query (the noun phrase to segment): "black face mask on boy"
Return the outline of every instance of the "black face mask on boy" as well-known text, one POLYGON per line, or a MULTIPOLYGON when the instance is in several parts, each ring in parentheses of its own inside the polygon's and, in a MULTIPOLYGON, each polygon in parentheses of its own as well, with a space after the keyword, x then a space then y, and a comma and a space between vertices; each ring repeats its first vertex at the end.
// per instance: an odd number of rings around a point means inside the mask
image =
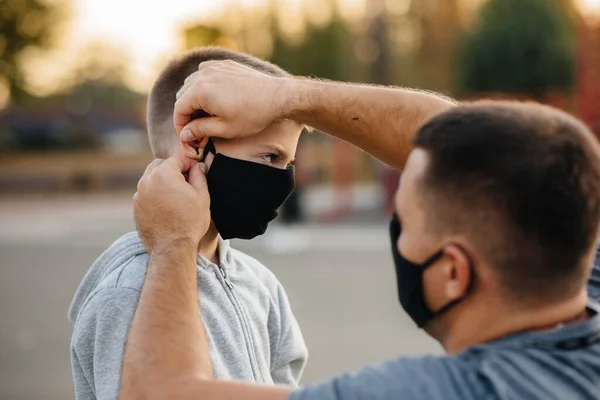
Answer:
POLYGON ((212 221, 223 239, 251 239, 266 232, 268 223, 277 217, 277 210, 284 202, 295 188, 295 171, 293 166, 281 169, 253 162, 232 158, 216 152, 213 142, 210 138, 204 150, 204 158, 210 152, 215 156, 206 177, 211 201, 210 209, 212 221))

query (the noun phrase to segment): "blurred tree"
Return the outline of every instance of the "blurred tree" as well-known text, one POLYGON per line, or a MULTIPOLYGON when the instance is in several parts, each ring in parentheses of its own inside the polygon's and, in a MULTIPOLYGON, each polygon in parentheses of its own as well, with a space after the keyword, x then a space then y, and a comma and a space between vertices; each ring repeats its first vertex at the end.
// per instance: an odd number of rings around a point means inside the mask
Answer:
POLYGON ((0 0, 0 84, 8 87, 9 95, 14 102, 18 102, 27 95, 24 86, 24 76, 19 58, 24 51, 31 47, 38 47, 45 48, 51 43, 52 35, 58 23, 63 17, 63 10, 55 4, 51 5, 43 0, 0 0))
POLYGON ((453 91, 453 65, 455 61, 455 55, 456 43, 459 33, 464 5, 458 0, 413 0, 411 3, 410 12, 420 29, 418 48, 416 56, 416 63, 420 76, 418 87, 447 92, 453 91))
MULTIPOLYGON (((270 54, 265 55, 269 60, 294 74, 340 80, 355 79, 357 62, 353 50, 356 37, 351 31, 349 24, 340 16, 337 0, 324 0, 322 7, 329 7, 332 11, 332 18, 324 24, 318 25, 311 23, 305 15, 297 15, 307 25, 302 40, 291 40, 280 30, 279 7, 286 7, 277 0, 270 0, 266 11, 268 14, 266 18, 257 18, 257 13, 241 9, 236 15, 239 20, 237 29, 232 28, 230 17, 208 23, 200 23, 189 27, 182 32, 188 49, 201 46, 216 45, 253 53, 246 45, 257 40, 257 35, 265 30, 265 19, 267 23, 267 38, 270 43, 270 54)), ((260 56, 265 54, 254 54, 260 56)))
MULTIPOLYGON (((335 0, 327 0, 328 6, 332 8, 332 17, 325 25, 317 26, 308 21, 304 40, 298 44, 289 42, 279 31, 277 22, 273 23, 273 50, 269 60, 296 75, 311 76, 342 81, 351 79, 352 70, 356 65, 352 50, 355 39, 350 30, 347 22, 341 17, 335 0)), ((273 12, 272 18, 276 20, 276 12, 273 12)))
POLYGON ((223 35, 220 29, 216 27, 199 24, 191 27, 183 31, 186 47, 188 49, 206 46, 215 44, 219 38, 223 35))
POLYGON ((593 18, 595 17, 583 14, 577 18, 577 63, 576 94, 577 113, 580 118, 589 125, 600 139, 600 24, 593 18))
POLYGON ((91 43, 79 53, 79 61, 70 75, 70 81, 67 87, 67 99, 73 99, 73 104, 88 104, 94 107, 122 109, 127 108, 138 108, 143 105, 145 96, 129 88, 126 82, 129 60, 127 53, 123 50, 103 43, 91 43))
POLYGON ((386 8, 385 0, 375 0, 368 3, 370 9, 373 16, 368 23, 368 36, 373 49, 372 59, 369 66, 369 82, 374 83, 387 85, 391 84, 391 60, 393 57, 392 50, 389 41, 389 15, 386 8))
POLYGON ((125 109, 134 110, 143 108, 146 96, 131 89, 121 83, 115 82, 99 78, 101 79, 90 79, 80 83, 76 86, 66 95, 67 103, 70 108, 80 109, 84 107, 88 109, 92 107, 97 107, 107 109, 117 109, 121 110, 125 109))
POLYGON ((462 92, 501 92, 526 93, 542 101, 545 93, 551 88, 571 88, 574 82, 574 26, 564 0, 490 0, 482 6, 472 31, 463 38, 461 54, 457 76, 462 92))

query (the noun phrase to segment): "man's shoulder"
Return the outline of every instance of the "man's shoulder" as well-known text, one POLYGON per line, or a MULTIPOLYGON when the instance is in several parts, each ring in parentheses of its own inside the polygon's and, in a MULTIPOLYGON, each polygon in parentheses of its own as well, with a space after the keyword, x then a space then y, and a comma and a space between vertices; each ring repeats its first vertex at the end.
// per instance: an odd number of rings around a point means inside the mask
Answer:
POLYGON ((600 301, 600 242, 597 245, 594 261, 592 265, 592 270, 588 282, 588 293, 589 297, 597 301, 600 301))
POLYGON ((402 357, 362 369, 355 373, 356 376, 363 379, 381 380, 383 382, 388 380, 392 381, 401 377, 404 382, 411 382, 411 386, 417 385, 418 383, 422 382, 424 377, 428 377, 425 380, 435 379, 438 383, 442 384, 451 382, 454 375, 458 375, 462 378, 467 378, 466 376, 471 369, 470 363, 459 356, 443 355, 437 356, 433 355, 413 357, 402 357))
POLYGON ((342 375, 330 381, 314 385, 310 385, 293 393, 289 398, 293 400, 316 399, 330 400, 361 399, 387 400, 398 399, 412 399, 419 400, 444 398, 451 400, 458 399, 481 398, 473 395, 481 391, 477 375, 472 369, 468 362, 459 357, 453 356, 427 356, 423 357, 403 357, 376 365, 363 368, 355 372, 342 375))

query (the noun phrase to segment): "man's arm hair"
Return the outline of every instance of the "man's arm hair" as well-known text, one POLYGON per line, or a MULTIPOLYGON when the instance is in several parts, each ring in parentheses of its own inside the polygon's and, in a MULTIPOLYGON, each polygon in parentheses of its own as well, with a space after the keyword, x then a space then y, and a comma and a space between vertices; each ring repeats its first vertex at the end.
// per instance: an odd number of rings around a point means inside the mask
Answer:
POLYGON ((412 141, 419 128, 432 117, 456 105, 456 101, 435 93, 410 89, 322 81, 310 79, 294 79, 289 81, 291 98, 284 106, 285 112, 290 118, 351 143, 391 166, 401 171, 412 148, 412 141))
POLYGON ((151 254, 144 284, 140 298, 126 342, 119 399, 137 399, 170 398, 167 393, 173 389, 169 386, 174 382, 183 381, 192 378, 212 379, 212 368, 205 330, 201 320, 197 288, 196 246, 183 240, 163 251, 151 254))
POLYGON ((243 382, 233 381, 225 381, 211 380, 200 377, 192 377, 187 375, 179 379, 173 380, 163 386, 165 390, 162 395, 155 393, 150 393, 148 397, 122 397, 119 399, 125 399, 162 400, 166 399, 173 400, 287 400, 292 390, 284 386, 269 386, 243 382))

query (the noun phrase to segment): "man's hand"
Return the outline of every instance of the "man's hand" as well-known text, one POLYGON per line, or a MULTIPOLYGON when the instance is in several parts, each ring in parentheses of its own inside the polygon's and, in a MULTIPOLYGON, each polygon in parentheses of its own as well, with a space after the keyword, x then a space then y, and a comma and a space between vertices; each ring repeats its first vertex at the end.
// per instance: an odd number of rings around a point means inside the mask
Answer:
POLYGON ((204 173, 205 169, 204 164, 195 163, 191 164, 189 160, 178 157, 172 157, 166 160, 157 159, 150 163, 138 184, 138 190, 134 196, 134 217, 142 242, 149 253, 158 252, 181 241, 197 246, 208 229, 210 221, 210 200, 204 173), (188 172, 188 183, 182 173, 188 172))
POLYGON ((181 140, 184 155, 191 159, 198 159, 205 137, 231 138, 256 134, 275 121, 283 119, 290 119, 351 143, 391 166, 402 170, 412 148, 412 141, 419 128, 432 117, 456 105, 455 101, 435 94, 416 90, 304 79, 273 77, 232 61, 209 61, 200 64, 199 70, 189 77, 178 94, 174 114, 175 125, 181 140), (192 113, 200 109, 211 116, 190 121, 192 113))
POLYGON ((272 123, 286 116, 285 103, 288 99, 290 82, 294 82, 294 78, 282 78, 274 77, 228 59, 227 61, 209 61, 201 63, 198 71, 188 77, 177 95, 174 112, 174 121, 176 130, 183 142, 189 142, 207 137, 214 137, 230 138, 255 134, 263 130, 272 123), (212 116, 190 121, 190 117, 195 110, 203 110, 212 116))

